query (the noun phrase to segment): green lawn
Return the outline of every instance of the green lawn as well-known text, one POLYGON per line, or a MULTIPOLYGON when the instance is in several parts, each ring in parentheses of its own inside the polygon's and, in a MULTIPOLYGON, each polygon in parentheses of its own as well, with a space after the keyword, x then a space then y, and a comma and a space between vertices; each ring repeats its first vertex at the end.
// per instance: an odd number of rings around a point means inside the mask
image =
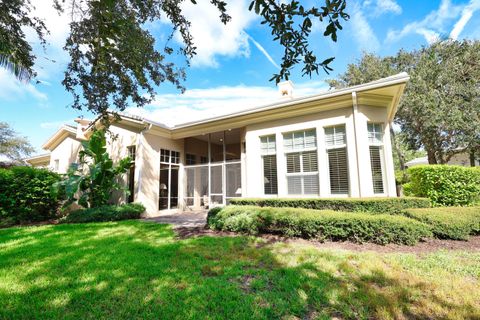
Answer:
POLYGON ((356 253, 342 250, 320 249, 304 245, 279 243, 269 244, 255 237, 204 237, 182 240, 176 240, 169 226, 135 221, 126 222, 50 226, 4 229, 0 231, 0 319, 9 318, 50 319, 54 318, 91 319, 107 318, 144 319, 327 319, 333 317, 344 319, 379 318, 480 318, 480 292, 478 288, 480 276, 480 253, 452 252, 442 251, 419 257, 409 254, 356 253))

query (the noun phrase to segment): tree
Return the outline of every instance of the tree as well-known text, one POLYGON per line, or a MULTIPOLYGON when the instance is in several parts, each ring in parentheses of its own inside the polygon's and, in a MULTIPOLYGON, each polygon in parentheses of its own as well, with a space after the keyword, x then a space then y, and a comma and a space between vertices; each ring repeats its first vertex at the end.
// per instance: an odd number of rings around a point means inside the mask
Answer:
MULTIPOLYGON (((190 31, 190 23, 183 13, 183 1, 159 0, 55 0, 55 8, 63 13, 67 9, 71 17, 70 32, 64 48, 70 57, 63 83, 67 91, 73 94, 74 100, 72 107, 80 110, 87 109, 98 115, 106 116, 109 109, 123 110, 129 105, 143 106, 153 100, 155 87, 167 81, 184 90, 182 83, 185 78, 185 68, 168 60, 174 55, 184 56, 187 63, 195 54, 195 46, 190 31), (172 24, 172 34, 159 50, 155 38, 144 26, 146 22, 156 21, 167 18, 172 24), (170 41, 176 33, 184 41, 178 48, 174 48, 170 41)), ((324 36, 336 41, 337 31, 342 29, 341 22, 350 18, 346 12, 346 0, 324 0, 324 6, 307 8, 297 0, 286 1, 268 0, 251 0, 249 8, 262 18, 262 23, 269 27, 274 40, 285 49, 279 73, 273 75, 272 80, 278 82, 289 77, 294 65, 303 64, 302 73, 310 76, 322 69, 326 71, 332 70, 328 65, 333 61, 333 57, 319 61, 309 46, 309 39, 314 21, 325 25, 324 36)), ((31 70, 34 59, 31 49, 25 41, 25 34, 20 30, 25 21, 21 19, 7 29, 4 25, 20 12, 20 17, 26 17, 31 11, 28 0, 13 0, 13 5, 5 7, 6 14, 0 16, 0 27, 5 34, 11 32, 7 44, 11 47, 23 43, 24 60, 22 64, 31 70)), ((230 19, 227 2, 220 0, 208 1, 219 10, 219 20, 226 24, 230 19)), ((39 38, 43 39, 44 25, 33 24, 37 29, 39 38)), ((190 0, 191 3, 196 4, 196 0, 190 0)))
POLYGON ((14 161, 18 161, 34 152, 34 149, 28 141, 26 137, 21 136, 9 126, 9 124, 5 122, 0 122, 0 155, 4 156, 14 161))
POLYGON ((120 190, 128 192, 127 188, 123 184, 118 182, 122 175, 125 174, 132 164, 130 157, 122 159, 115 165, 107 152, 106 145, 106 130, 97 130, 91 136, 88 141, 82 141, 82 149, 79 153, 79 163, 72 164, 68 170, 66 179, 56 184, 55 188, 57 191, 64 188, 68 200, 67 205, 77 200, 80 205, 87 207, 98 207, 107 204, 112 195, 113 191, 120 190), (75 196, 80 195, 78 199, 75 196))
POLYGON ((411 78, 399 106, 395 121, 401 128, 405 142, 411 150, 425 149, 430 164, 447 163, 454 154, 465 152, 472 152, 479 149, 480 141, 480 79, 480 41, 454 41, 448 40, 436 43, 424 48, 410 52, 400 51, 396 56, 382 58, 366 53, 357 64, 351 64, 345 73, 340 75, 339 79, 330 81, 331 87, 341 87, 347 85, 353 85, 391 75, 403 71, 409 72, 411 78))
POLYGON ((1 2, 0 17, 0 67, 5 68, 11 72, 21 81, 28 82, 37 75, 33 69, 35 57, 32 53, 32 47, 26 40, 25 29, 29 28, 35 31, 42 45, 45 45, 45 34, 47 31, 45 25, 40 19, 31 17, 30 15, 32 8, 30 0, 10 0, 1 2))

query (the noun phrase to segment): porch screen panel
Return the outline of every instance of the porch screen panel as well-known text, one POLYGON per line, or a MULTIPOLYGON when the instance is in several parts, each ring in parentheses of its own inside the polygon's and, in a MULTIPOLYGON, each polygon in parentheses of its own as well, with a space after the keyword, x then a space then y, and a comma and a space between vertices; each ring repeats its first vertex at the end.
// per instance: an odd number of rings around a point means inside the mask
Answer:
POLYGON ((211 166, 210 169, 211 189, 210 200, 210 205, 219 205, 223 204, 223 170, 222 165, 218 165, 214 166, 211 166))
POLYGON ((240 197, 241 195, 241 164, 239 163, 227 163, 226 166, 226 196, 227 198, 236 197, 240 197))
POLYGON ((327 149, 330 181, 330 190, 331 194, 349 194, 348 161, 346 143, 346 130, 345 125, 339 125, 337 126, 325 128, 325 141, 327 149))

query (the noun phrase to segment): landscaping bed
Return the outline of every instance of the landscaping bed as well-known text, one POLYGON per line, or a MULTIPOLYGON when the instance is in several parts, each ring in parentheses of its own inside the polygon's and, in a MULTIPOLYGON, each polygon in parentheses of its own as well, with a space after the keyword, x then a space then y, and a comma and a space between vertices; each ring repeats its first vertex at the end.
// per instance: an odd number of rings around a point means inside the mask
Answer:
POLYGON ((348 240, 356 242, 370 242, 380 244, 392 243, 413 245, 422 239, 432 235, 429 226, 419 221, 402 216, 394 215, 360 213, 320 210, 313 210, 294 208, 281 208, 246 206, 228 206, 223 208, 217 208, 210 210, 207 220, 209 227, 217 230, 232 231, 250 234, 269 233, 309 239, 343 241, 348 240))

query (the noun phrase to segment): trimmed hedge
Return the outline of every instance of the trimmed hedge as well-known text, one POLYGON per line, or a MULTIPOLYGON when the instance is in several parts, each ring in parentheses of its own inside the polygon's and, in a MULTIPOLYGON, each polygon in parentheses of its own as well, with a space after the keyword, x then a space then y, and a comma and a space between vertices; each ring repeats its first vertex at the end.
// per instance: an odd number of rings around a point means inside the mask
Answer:
POLYGON ((447 239, 464 240, 468 239, 469 235, 480 235, 480 207, 445 207, 441 208, 417 209, 410 209, 406 211, 406 215, 430 225, 435 236, 442 239, 447 239))
POLYGON ((379 214, 401 214, 405 209, 412 208, 426 208, 430 207, 430 201, 425 198, 403 197, 399 198, 366 198, 358 199, 354 198, 336 199, 301 198, 277 198, 265 199, 245 198, 231 199, 231 204, 238 205, 250 205, 264 207, 287 207, 311 209, 322 210, 347 211, 352 212, 365 212, 379 214))
POLYGON ((289 208, 281 208, 246 206, 228 206, 223 208, 215 208, 209 211, 207 221, 209 227, 213 229, 238 232, 250 234, 267 233, 279 234, 291 237, 314 238, 320 240, 327 240, 340 241, 348 240, 356 242, 370 242, 380 244, 392 243, 413 245, 422 239, 432 235, 429 226, 421 222, 403 216, 361 213, 356 213, 289 208))
POLYGON ((27 222, 43 221, 57 217, 57 210, 60 204, 61 196, 52 192, 52 185, 60 180, 60 175, 47 170, 29 167, 12 167, 8 169, 0 169, 0 223, 4 226, 27 222))
POLYGON ((428 197, 434 206, 462 206, 475 204, 480 201, 480 168, 445 165, 424 165, 409 168, 408 173, 410 177, 410 182, 404 185, 404 191, 406 195, 422 197, 428 197))
POLYGON ((136 219, 140 218, 141 214, 145 211, 145 207, 141 204, 137 203, 129 203, 131 204, 117 205, 110 205, 93 208, 75 210, 60 221, 66 223, 75 223, 98 222, 119 221, 121 220, 136 219))

